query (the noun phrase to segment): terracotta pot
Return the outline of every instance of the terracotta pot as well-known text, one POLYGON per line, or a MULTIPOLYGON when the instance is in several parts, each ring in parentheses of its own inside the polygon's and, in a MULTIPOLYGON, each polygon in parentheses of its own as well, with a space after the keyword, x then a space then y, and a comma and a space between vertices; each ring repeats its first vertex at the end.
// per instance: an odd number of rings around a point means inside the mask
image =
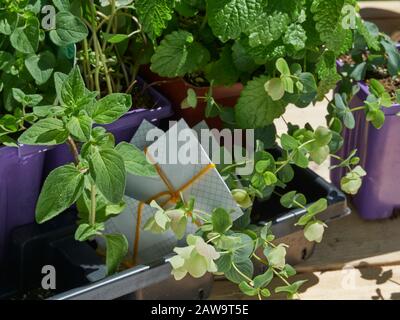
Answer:
MULTIPOLYGON (((199 99, 197 108, 181 109, 181 103, 187 96, 187 90, 191 88, 196 92, 197 96, 204 96, 209 91, 209 87, 197 87, 190 84, 182 78, 167 78, 161 77, 151 71, 149 67, 146 66, 141 69, 141 74, 148 83, 152 83, 158 91, 159 91, 170 100, 175 111, 176 119, 184 118, 190 127, 195 125, 204 119, 210 127, 220 129, 223 127, 222 121, 218 117, 212 118, 206 118, 205 114, 206 104, 203 99, 199 99)), ((225 87, 221 86, 213 87, 213 97, 218 104, 225 107, 234 107, 236 104, 244 85, 238 83, 230 87, 225 87)))

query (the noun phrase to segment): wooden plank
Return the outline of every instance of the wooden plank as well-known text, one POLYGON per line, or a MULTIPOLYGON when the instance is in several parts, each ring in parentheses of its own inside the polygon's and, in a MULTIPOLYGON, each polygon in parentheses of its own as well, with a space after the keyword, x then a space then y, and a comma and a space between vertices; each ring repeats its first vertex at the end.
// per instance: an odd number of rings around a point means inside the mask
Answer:
MULTIPOLYGON (((400 265, 393 267, 367 267, 360 269, 353 269, 325 272, 317 272, 297 275, 293 280, 303 280, 308 279, 308 282, 304 284, 300 291, 300 299, 303 300, 389 300, 400 300, 400 265)), ((255 298, 249 297, 242 294, 235 284, 225 281, 216 281, 214 287, 210 300, 254 300, 255 298)), ((269 299, 276 300, 284 299, 285 296, 273 294, 269 299)), ((270 287, 281 285, 276 282, 270 287)))
POLYGON ((358 1, 359 5, 361 9, 369 8, 373 8, 378 9, 390 11, 400 14, 400 1, 358 1))
POLYGON ((364 221, 358 217, 356 213, 354 213, 343 219, 332 222, 326 231, 323 242, 317 245, 313 254, 310 259, 295 267, 300 272, 306 272, 342 269, 345 265, 358 266, 362 266, 366 264, 377 266, 396 265, 400 265, 400 219, 387 220, 381 221, 364 221))

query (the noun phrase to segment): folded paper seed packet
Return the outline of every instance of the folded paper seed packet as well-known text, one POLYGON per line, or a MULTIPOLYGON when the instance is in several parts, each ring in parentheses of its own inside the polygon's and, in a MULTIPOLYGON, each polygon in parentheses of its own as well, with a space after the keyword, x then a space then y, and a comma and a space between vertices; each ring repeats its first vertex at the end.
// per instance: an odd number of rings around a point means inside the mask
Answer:
MULTIPOLYGON (((151 177, 144 177, 128 174, 125 197, 126 209, 118 216, 109 220, 106 225, 106 232, 111 233, 119 232, 125 234, 129 243, 129 257, 137 257, 136 264, 147 264, 170 255, 177 246, 185 246, 185 237, 178 241, 172 232, 157 234, 143 230, 146 223, 160 208, 171 209, 181 197, 186 201, 195 198, 194 208, 211 214, 215 208, 222 207, 231 212, 233 221, 242 216, 243 212, 232 196, 228 187, 210 159, 207 153, 197 138, 199 130, 207 128, 204 124, 200 124, 193 131, 183 119, 173 125, 166 133, 145 120, 144 120, 131 141, 133 145, 146 152, 150 161, 156 166, 158 175, 151 177)), ((194 233, 199 226, 189 223, 185 234, 194 233)))

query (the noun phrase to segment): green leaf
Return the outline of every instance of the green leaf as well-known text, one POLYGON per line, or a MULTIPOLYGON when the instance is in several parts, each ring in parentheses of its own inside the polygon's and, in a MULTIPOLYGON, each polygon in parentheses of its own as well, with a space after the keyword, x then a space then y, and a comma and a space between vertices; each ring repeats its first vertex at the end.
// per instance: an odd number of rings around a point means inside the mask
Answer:
POLYGON ((313 215, 313 216, 326 210, 328 205, 327 200, 328 199, 319 199, 319 200, 309 206, 307 209, 308 214, 313 215))
POLYGON ((242 233, 235 233, 231 235, 231 236, 235 238, 239 238, 241 240, 238 242, 235 241, 235 244, 233 250, 233 256, 232 258, 235 263, 239 263, 243 261, 245 261, 250 258, 253 253, 254 249, 254 242, 252 238, 246 234, 242 233))
POLYGON ((46 179, 43 186, 36 208, 36 221, 39 223, 43 223, 53 218, 63 212, 76 202, 82 193, 84 188, 84 175, 73 165, 69 164, 58 168, 52 171, 46 179))
POLYGON ((307 224, 304 230, 304 235, 307 240, 311 242, 316 241, 314 242, 320 243, 322 240, 325 228, 325 224, 320 221, 312 221, 307 224))
POLYGON ((115 44, 120 43, 128 39, 129 39, 129 35, 123 34, 114 34, 102 33, 103 36, 106 41, 112 44, 115 44))
POLYGON ((15 100, 23 105, 32 107, 38 105, 43 99, 43 97, 41 95, 37 94, 25 94, 22 90, 17 88, 14 88, 12 89, 13 97, 15 100))
POLYGON ((56 29, 50 31, 50 37, 53 42, 57 45, 62 47, 77 43, 84 39, 88 36, 88 31, 84 23, 78 17, 67 11, 57 12, 56 19, 56 29))
POLYGON ((360 166, 358 166, 355 168, 350 172, 346 174, 346 176, 341 179, 341 189, 345 192, 349 194, 353 195, 357 194, 359 190, 362 185, 362 177, 366 176, 367 174, 364 169, 360 166))
POLYGON ((272 124, 275 119, 280 117, 285 111, 286 104, 283 100, 277 101, 273 101, 272 99, 265 90, 264 85, 269 79, 265 75, 248 82, 248 83, 242 91, 238 102, 235 108, 236 118, 238 125, 242 128, 260 128, 272 124))
POLYGON ((328 128, 320 126, 316 130, 314 136, 317 145, 321 147, 329 144, 332 138, 332 133, 328 128))
POLYGON ((342 14, 342 10, 347 1, 343 0, 316 0, 312 2, 311 11, 315 24, 315 29, 319 32, 320 38, 325 44, 328 49, 337 53, 341 53, 345 52, 351 44, 351 38, 350 39, 350 45, 347 38, 352 36, 352 32, 350 28, 344 29, 342 25, 343 18, 342 14))
POLYGON ((210 55, 207 49, 203 47, 200 43, 194 41, 193 35, 191 33, 184 31, 175 31, 168 35, 166 35, 157 48, 151 60, 151 70, 157 73, 161 76, 170 78, 184 76, 189 73, 196 71, 206 64, 210 60, 210 55))
POLYGON ((254 278, 253 283, 254 281, 254 287, 258 289, 258 288, 262 288, 266 286, 272 281, 274 274, 272 269, 270 267, 265 273, 254 278))
POLYGON ((304 195, 295 191, 292 191, 287 193, 280 198, 280 202, 282 206, 289 209, 294 208, 301 208, 307 205, 307 201, 304 195))
POLYGON ((117 204, 121 202, 124 194, 126 181, 126 172, 123 158, 118 153, 112 149, 104 149, 106 150, 95 151, 91 156, 90 161, 90 172, 98 188, 107 200, 114 204, 117 204))
POLYGON ((303 50, 306 46, 307 36, 306 32, 300 24, 294 23, 289 26, 283 38, 283 42, 288 46, 290 46, 292 50, 297 51, 303 50))
POLYGON ((49 51, 39 53, 38 55, 33 55, 29 57, 25 61, 25 65, 32 77, 34 78, 37 85, 41 85, 46 83, 51 77, 54 69, 56 65, 56 59, 54 55, 49 51))
POLYGON ((309 161, 306 155, 300 150, 296 150, 294 153, 293 160, 296 165, 301 168, 307 168, 309 164, 309 161))
POLYGON ((397 48, 395 43, 389 40, 385 39, 384 38, 381 42, 382 46, 386 49, 385 50, 388 57, 388 70, 391 76, 398 76, 399 71, 400 67, 400 54, 397 48))
POLYGON ((326 199, 319 199, 318 201, 310 205, 307 209, 307 213, 300 218, 296 225, 303 226, 307 225, 317 214, 324 212, 327 208, 328 204, 326 199))
POLYGON ((76 66, 70 73, 64 81, 62 85, 61 90, 60 97, 63 104, 76 108, 79 105, 80 101, 85 94, 85 90, 86 90, 84 81, 78 68, 76 66))
POLYGON ((153 164, 149 163, 146 156, 143 151, 142 151, 135 146, 127 142, 123 142, 117 145, 116 150, 123 159, 124 161, 126 170, 133 175, 151 177, 157 176, 157 172, 153 164))
POLYGON ((301 280, 303 281, 298 281, 288 286, 284 286, 278 287, 275 289, 275 293, 278 293, 283 292, 288 293, 291 295, 292 295, 296 294, 301 286, 309 280, 301 280))
POLYGON ((271 186, 277 183, 278 181, 278 180, 275 174, 271 172, 268 171, 263 174, 264 181, 267 186, 271 186))
POLYGON ((271 97, 273 101, 278 101, 282 99, 285 93, 285 85, 283 80, 279 78, 273 78, 265 83, 265 90, 269 95, 271 97))
POLYGON ((8 36, 11 35, 17 25, 17 22, 18 18, 17 13, 13 12, 1 12, 0 15, 0 33, 8 36))
POLYGON ((69 121, 66 125, 66 127, 69 131, 78 141, 82 142, 86 142, 90 139, 92 128, 93 123, 92 119, 88 116, 84 114, 77 116, 72 116, 69 121))
POLYGON ((198 101, 196 92, 192 89, 188 89, 187 94, 187 102, 190 107, 194 108, 198 107, 197 106, 198 101))
POLYGON ((18 140, 20 144, 35 145, 55 145, 64 143, 68 137, 68 131, 65 129, 64 124, 61 120, 53 118, 50 118, 41 120, 34 124, 23 133, 18 140))
POLYGON ((206 79, 211 83, 212 81, 214 85, 230 86, 236 83, 239 79, 240 74, 235 65, 233 60, 231 47, 225 46, 221 54, 219 59, 207 65, 205 69, 205 73, 206 79))
POLYGON ((207 0, 207 6, 208 22, 213 32, 222 42, 226 42, 231 39, 236 39, 243 33, 248 32, 253 23, 263 10, 266 3, 265 1, 243 0, 207 0))
POLYGON ((172 20, 173 9, 175 4, 175 0, 136 0, 135 5, 137 12, 138 17, 143 27, 143 29, 149 36, 153 41, 162 34, 163 30, 167 28, 168 21, 172 20))
POLYGON ((70 4, 70 0, 52 0, 54 4, 59 11, 69 11, 71 7, 70 4))
POLYGON ((264 250, 264 254, 268 260, 270 266, 275 268, 282 269, 285 265, 286 249, 284 245, 283 244, 279 244, 278 246, 269 250, 264 250))
POLYGON ((218 272, 220 272, 225 273, 229 271, 232 266, 232 255, 229 253, 224 253, 226 254, 221 254, 220 258, 217 260, 215 262, 218 268, 218 272))
POLYGON ((104 224, 102 223, 98 223, 94 226, 85 223, 81 223, 78 227, 75 233, 75 240, 82 242, 86 241, 93 237, 101 234, 101 231, 104 231, 104 224))
MULTIPOLYGON (((242 273, 248 277, 251 278, 253 277, 254 267, 252 262, 250 259, 246 259, 241 262, 235 263, 234 263, 237 269, 242 273)), ((225 274, 226 278, 230 281, 234 283, 239 284, 243 281, 247 281, 247 279, 243 277, 240 273, 236 271, 236 269, 232 266, 225 274)))
POLYGON ((241 292, 248 296, 256 296, 258 294, 258 290, 250 286, 246 281, 242 281, 239 285, 239 290, 240 288, 241 292))
POLYGON ((292 166, 288 164, 289 165, 285 165, 278 173, 278 179, 284 183, 288 183, 294 179, 295 174, 292 166))
POLYGON ((224 233, 232 227, 232 219, 229 213, 225 210, 221 208, 218 208, 213 211, 212 216, 213 231, 219 233, 224 233))
POLYGON ((97 101, 90 115, 97 124, 109 124, 117 120, 125 114, 131 108, 132 104, 132 99, 131 95, 119 93, 114 93, 107 96, 97 101))
POLYGON ((26 20, 25 26, 16 28, 13 32, 10 37, 10 41, 13 47, 17 50, 23 53, 28 54, 34 54, 38 50, 39 42, 39 20, 35 17, 31 17, 26 20))
POLYGON ((247 48, 243 45, 241 41, 235 41, 234 45, 232 47, 232 58, 235 65, 236 69, 242 72, 248 73, 250 74, 255 71, 258 67, 258 66, 251 55, 246 49, 247 48))
POLYGON ((281 137, 281 145, 283 149, 287 151, 291 151, 296 149, 298 148, 300 144, 299 143, 296 139, 291 136, 287 134, 282 134, 281 137))
POLYGON ((106 259, 107 271, 108 275, 111 275, 118 271, 119 266, 122 261, 128 253, 128 242, 125 236, 121 234, 108 234, 103 236, 105 237, 107 250, 106 255, 106 259))
POLYGON ((290 76, 291 74, 290 68, 289 67, 285 59, 281 58, 279 58, 276 63, 276 67, 279 72, 284 76, 290 76))

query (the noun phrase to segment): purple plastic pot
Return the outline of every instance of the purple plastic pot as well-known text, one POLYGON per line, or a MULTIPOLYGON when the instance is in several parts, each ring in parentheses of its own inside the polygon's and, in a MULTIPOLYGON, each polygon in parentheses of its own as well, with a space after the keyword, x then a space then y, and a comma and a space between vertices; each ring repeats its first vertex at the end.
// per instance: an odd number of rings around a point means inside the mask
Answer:
MULTIPOLYGON (((151 87, 146 90, 150 95, 154 103, 154 109, 145 109, 143 108, 131 110, 117 121, 111 124, 102 126, 114 135, 117 144, 122 141, 130 141, 141 123, 145 119, 157 125, 160 120, 170 117, 173 113, 170 102, 163 96, 151 87)), ((73 162, 73 158, 67 144, 58 146, 52 150, 48 151, 45 158, 44 172, 46 176, 54 169, 67 163, 73 162)), ((143 86, 146 84, 139 78, 139 85, 143 86)))
MULTIPOLYGON (((352 150, 357 149, 358 151, 357 155, 361 158, 361 164, 367 172, 367 176, 363 180, 363 184, 358 194, 353 197, 353 202, 361 217, 368 220, 373 220, 389 218, 400 209, 400 143, 397 142, 400 135, 400 118, 396 115, 400 110, 400 105, 395 105, 391 108, 382 108, 386 116, 385 125, 379 130, 375 129, 370 123, 366 122, 364 110, 355 112, 356 126, 353 130, 344 130, 343 135, 345 142, 343 147, 338 154, 340 157, 347 157, 352 150)), ((354 97, 350 104, 352 108, 364 105, 364 102, 369 94, 369 87, 364 83, 360 81, 360 90, 356 97, 354 97)), ((341 178, 346 174, 346 168, 338 168, 331 171, 331 181, 339 187, 341 178)))
POLYGON ((10 234, 12 229, 19 226, 34 222, 36 201, 40 192, 46 147, 42 147, 22 146, 18 148, 6 147, 0 147, 0 261, 1 261, 7 248, 10 234))

